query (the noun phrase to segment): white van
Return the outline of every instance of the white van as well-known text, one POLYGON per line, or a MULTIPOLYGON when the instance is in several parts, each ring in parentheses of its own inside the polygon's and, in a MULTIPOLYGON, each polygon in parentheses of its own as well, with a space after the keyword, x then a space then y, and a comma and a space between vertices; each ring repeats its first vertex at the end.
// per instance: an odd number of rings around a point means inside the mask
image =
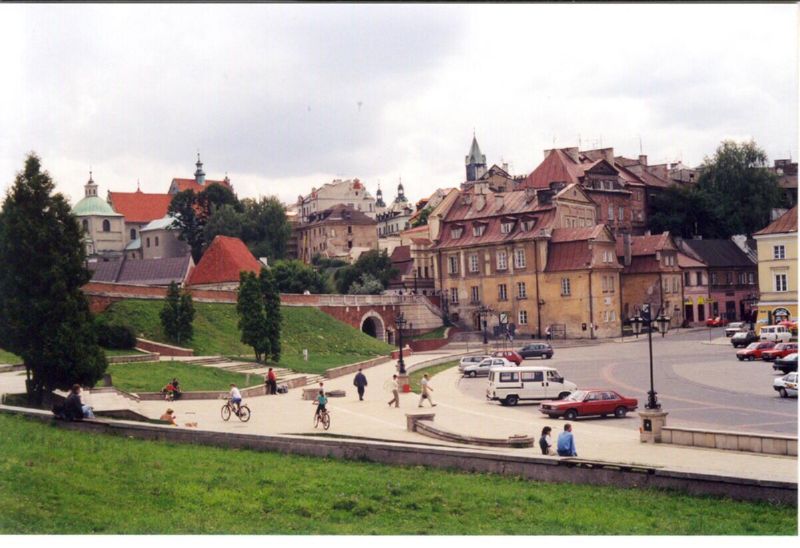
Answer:
POLYGON ((504 405, 516 405, 519 401, 528 400, 558 399, 565 397, 578 388, 575 384, 565 380, 554 368, 535 366, 492 368, 489 374, 486 398, 493 401, 499 401, 504 405))
POLYGON ((767 326, 761 327, 760 334, 759 336, 761 341, 770 341, 778 343, 783 342, 788 342, 791 337, 791 332, 785 326, 779 325, 775 325, 771 326, 767 326))

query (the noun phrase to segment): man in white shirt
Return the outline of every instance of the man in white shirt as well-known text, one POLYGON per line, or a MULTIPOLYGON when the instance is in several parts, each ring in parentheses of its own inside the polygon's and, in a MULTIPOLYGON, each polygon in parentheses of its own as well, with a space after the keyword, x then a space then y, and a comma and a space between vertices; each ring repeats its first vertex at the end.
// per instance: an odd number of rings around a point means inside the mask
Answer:
POLYGON ((428 374, 424 374, 420 384, 421 386, 421 396, 418 407, 422 407, 422 403, 427 399, 430 403, 432 408, 436 406, 432 399, 431 392, 434 390, 429 385, 429 381, 428 374))
POLYGON ((391 390, 394 398, 387 403, 391 407, 393 403, 395 407, 399 407, 399 386, 396 373, 392 378, 391 385, 391 390))
POLYGON ((242 399, 241 393, 235 384, 231 383, 230 386, 231 387, 230 392, 230 400, 231 404, 235 405, 237 417, 240 410, 240 406, 242 399))

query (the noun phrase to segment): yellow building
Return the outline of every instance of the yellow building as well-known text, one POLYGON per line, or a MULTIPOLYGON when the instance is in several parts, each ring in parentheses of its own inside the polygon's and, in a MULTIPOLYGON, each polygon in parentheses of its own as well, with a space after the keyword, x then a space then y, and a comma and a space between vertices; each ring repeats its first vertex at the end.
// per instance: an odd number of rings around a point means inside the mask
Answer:
POLYGON ((758 305, 757 329, 765 325, 771 325, 786 319, 796 320, 798 295, 797 286, 797 263, 798 259, 797 232, 797 205, 766 227, 753 235, 757 243, 758 271, 760 298, 758 305))

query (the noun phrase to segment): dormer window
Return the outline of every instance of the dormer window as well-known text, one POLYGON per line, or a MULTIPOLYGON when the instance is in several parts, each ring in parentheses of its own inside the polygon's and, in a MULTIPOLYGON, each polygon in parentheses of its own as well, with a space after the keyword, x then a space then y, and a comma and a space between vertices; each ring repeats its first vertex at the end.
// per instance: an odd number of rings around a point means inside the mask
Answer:
POLYGON ((512 221, 505 221, 501 223, 501 233, 504 234, 508 234, 512 232, 514 228, 515 223, 512 219, 512 221))
POLYGON ((526 219, 528 220, 523 220, 521 223, 521 229, 524 231, 530 231, 535 225, 535 219, 526 219))
POLYGON ((485 232, 486 228, 486 224, 477 224, 473 226, 473 235, 477 237, 478 237, 482 236, 485 232))
POLYGON ((451 236, 453 239, 457 239, 461 237, 463 233, 463 228, 461 227, 453 227, 455 228, 451 228, 451 236))

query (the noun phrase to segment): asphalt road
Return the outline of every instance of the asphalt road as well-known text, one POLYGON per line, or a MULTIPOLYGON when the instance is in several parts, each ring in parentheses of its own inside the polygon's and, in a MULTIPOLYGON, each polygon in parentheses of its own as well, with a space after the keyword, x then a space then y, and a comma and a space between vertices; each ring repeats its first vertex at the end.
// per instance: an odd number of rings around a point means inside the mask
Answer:
MULTIPOLYGON (((658 335, 653 337, 654 385, 663 409, 669 412, 668 424, 716 429, 797 434, 798 399, 781 399, 772 387, 773 380, 781 375, 774 372, 769 361, 739 362, 735 357, 735 351, 728 341, 723 345, 708 343, 725 336, 720 329, 671 333, 664 338, 658 335)), ((597 345, 557 349, 552 360, 525 360, 524 365, 543 365, 556 367, 565 378, 574 382, 581 388, 611 388, 624 395, 639 398, 640 410, 647 401, 650 380, 647 336, 635 342, 607 342, 597 345)), ((485 400, 486 378, 466 379, 459 381, 459 389, 485 405, 500 405, 485 400)), ((537 404, 519 404, 520 408, 540 416, 537 404)), ((584 421, 600 420, 609 425, 628 423, 612 419, 585 418, 584 421)))

